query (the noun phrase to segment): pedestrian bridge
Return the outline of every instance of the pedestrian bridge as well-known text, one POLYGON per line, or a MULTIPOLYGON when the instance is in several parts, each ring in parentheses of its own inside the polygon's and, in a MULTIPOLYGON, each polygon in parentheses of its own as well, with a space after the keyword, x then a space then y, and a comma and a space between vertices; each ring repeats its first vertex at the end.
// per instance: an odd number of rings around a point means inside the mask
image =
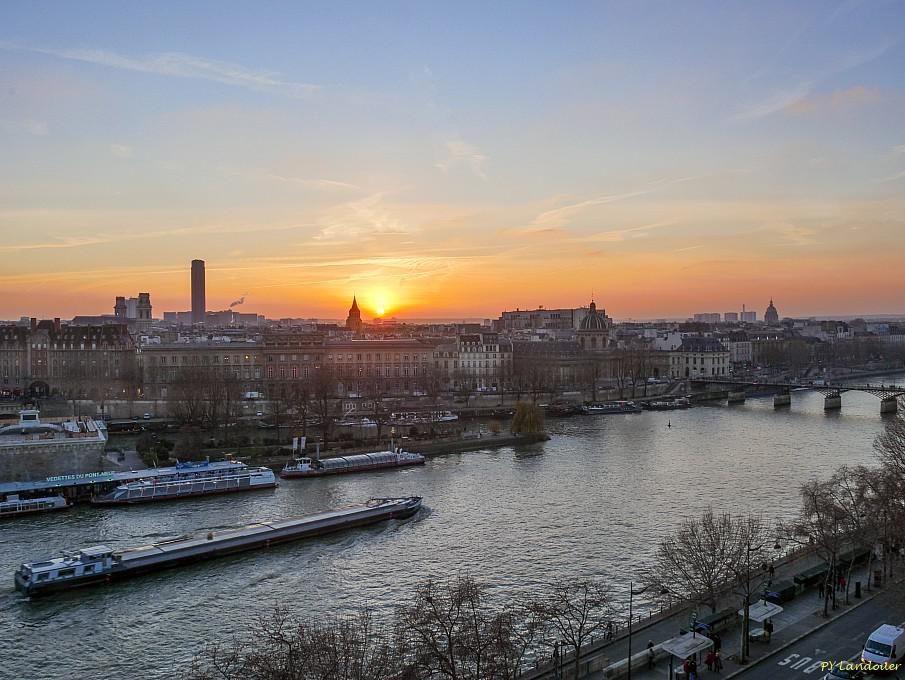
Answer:
POLYGON ((880 398, 880 413, 896 413, 899 399, 905 399, 905 385, 864 383, 860 384, 838 383, 829 383, 810 381, 759 381, 718 377, 711 378, 701 377, 689 379, 692 387, 703 388, 704 391, 711 391, 715 388, 725 388, 729 403, 744 403, 747 389, 774 390, 774 407, 790 406, 792 392, 799 390, 811 390, 824 394, 824 410, 837 410, 842 408, 842 393, 856 391, 869 393, 880 398))

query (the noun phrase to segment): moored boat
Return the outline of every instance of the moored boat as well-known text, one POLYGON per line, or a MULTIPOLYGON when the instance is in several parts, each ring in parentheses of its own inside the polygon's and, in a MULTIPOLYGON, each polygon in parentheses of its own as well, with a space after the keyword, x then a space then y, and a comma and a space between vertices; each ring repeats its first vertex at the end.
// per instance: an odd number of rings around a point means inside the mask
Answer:
POLYGON ((271 488, 277 486, 276 476, 271 469, 264 467, 253 467, 232 464, 228 466, 214 467, 207 465, 194 465, 181 468, 177 467, 173 474, 127 482, 104 494, 92 496, 90 502, 95 505, 132 504, 271 488))
POLYGON ((633 413, 640 413, 643 409, 632 401, 621 401, 598 403, 592 403, 584 405, 582 409, 585 414, 595 415, 610 414, 633 413))
POLYGON ((405 451, 397 447, 387 451, 321 459, 313 459, 309 457, 298 457, 284 467, 280 474, 282 478, 311 477, 362 472, 380 469, 425 464, 425 457, 421 454, 405 451))
POLYGON ((292 519, 253 524, 243 527, 183 537, 119 551, 102 544, 22 564, 14 575, 15 588, 27 596, 34 596, 106 582, 142 573, 240 552, 371 524, 390 519, 405 519, 417 513, 423 503, 420 496, 402 498, 377 498, 361 504, 292 519))
POLYGON ((28 514, 68 509, 71 505, 66 498, 60 495, 46 497, 22 499, 16 493, 5 497, 4 501, 0 501, 0 519, 28 514))

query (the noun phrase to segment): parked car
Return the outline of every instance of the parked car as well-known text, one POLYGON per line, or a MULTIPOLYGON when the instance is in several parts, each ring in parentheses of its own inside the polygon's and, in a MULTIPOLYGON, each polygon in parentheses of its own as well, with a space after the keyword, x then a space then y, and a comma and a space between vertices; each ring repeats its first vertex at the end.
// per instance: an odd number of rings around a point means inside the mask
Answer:
POLYGON ((152 417, 153 416, 149 413, 145 413, 143 416, 143 419, 146 420, 150 420, 152 417))
POLYGON ((836 666, 823 676, 822 680, 864 680, 864 674, 861 670, 853 669, 850 670, 844 667, 836 666))

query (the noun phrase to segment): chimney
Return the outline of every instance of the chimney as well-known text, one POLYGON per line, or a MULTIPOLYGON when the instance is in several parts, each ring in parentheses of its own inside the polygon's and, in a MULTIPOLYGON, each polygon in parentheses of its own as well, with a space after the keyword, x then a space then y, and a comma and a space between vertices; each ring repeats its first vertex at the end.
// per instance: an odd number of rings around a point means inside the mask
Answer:
POLYGON ((33 318, 30 318, 30 327, 32 331, 36 330, 37 326, 37 320, 35 317, 31 317, 33 318))
POLYGON ((53 321, 54 323, 54 330, 58 333, 60 332, 61 328, 61 322, 60 318, 56 317, 55 317, 53 321))

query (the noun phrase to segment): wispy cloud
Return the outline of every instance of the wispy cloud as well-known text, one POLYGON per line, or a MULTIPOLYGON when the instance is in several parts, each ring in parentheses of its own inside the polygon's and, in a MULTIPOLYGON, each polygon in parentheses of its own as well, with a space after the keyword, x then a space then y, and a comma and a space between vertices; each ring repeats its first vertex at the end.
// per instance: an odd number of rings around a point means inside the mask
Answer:
POLYGON ((905 178, 905 169, 892 175, 878 180, 878 183, 893 182, 905 178))
POLYGON ((587 242, 619 242, 627 240, 631 238, 643 238, 649 235, 649 231, 674 225, 675 221, 667 220, 633 227, 600 231, 577 239, 578 241, 587 242))
POLYGON ((798 101, 802 100, 809 96, 820 83, 834 76, 856 68, 876 60, 898 44, 898 41, 887 41, 867 50, 850 52, 837 59, 825 69, 801 80, 798 84, 785 87, 768 95, 760 101, 749 106, 731 117, 735 120, 753 120, 765 117, 787 109, 798 101))
POLYGON ((292 184, 297 184, 311 189, 322 190, 341 190, 360 191, 361 187, 352 183, 322 178, 307 178, 288 176, 272 173, 265 173, 262 177, 283 183, 292 184))
POLYGON ((881 99, 881 92, 877 89, 859 85, 843 90, 838 90, 825 94, 816 94, 807 96, 790 103, 786 108, 789 112, 799 114, 817 112, 838 111, 876 102, 881 99))
POLYGON ((133 150, 131 146, 119 144, 110 144, 110 153, 115 157, 123 159, 133 158, 133 150))
POLYGON ((473 174, 483 180, 488 180, 484 166, 489 157, 475 146, 460 140, 454 140, 446 142, 447 157, 435 165, 445 172, 456 166, 462 165, 470 169, 473 174))
POLYGON ((679 178, 665 179, 655 182, 646 188, 624 193, 604 195, 545 211, 540 214, 533 220, 533 224, 546 227, 563 226, 569 223, 574 216, 590 208, 649 194, 667 186, 696 179, 695 177, 681 177, 679 178))
POLYGON ((36 136, 48 136, 49 130, 47 123, 43 121, 30 119, 23 121, 22 126, 29 134, 36 136))
POLYGON ((241 65, 175 52, 156 53, 139 57, 126 56, 109 50, 81 48, 53 48, 20 44, 10 41, 0 41, 0 49, 41 54, 114 68, 145 73, 203 80, 260 91, 272 91, 295 96, 307 95, 319 89, 317 85, 283 80, 277 72, 251 69, 241 65))
POLYGON ((412 228, 389 211, 383 204, 384 193, 376 193, 362 199, 341 204, 328 209, 318 221, 320 232, 313 241, 334 244, 338 242, 343 243, 368 239, 378 236, 403 235, 412 233, 412 228))

